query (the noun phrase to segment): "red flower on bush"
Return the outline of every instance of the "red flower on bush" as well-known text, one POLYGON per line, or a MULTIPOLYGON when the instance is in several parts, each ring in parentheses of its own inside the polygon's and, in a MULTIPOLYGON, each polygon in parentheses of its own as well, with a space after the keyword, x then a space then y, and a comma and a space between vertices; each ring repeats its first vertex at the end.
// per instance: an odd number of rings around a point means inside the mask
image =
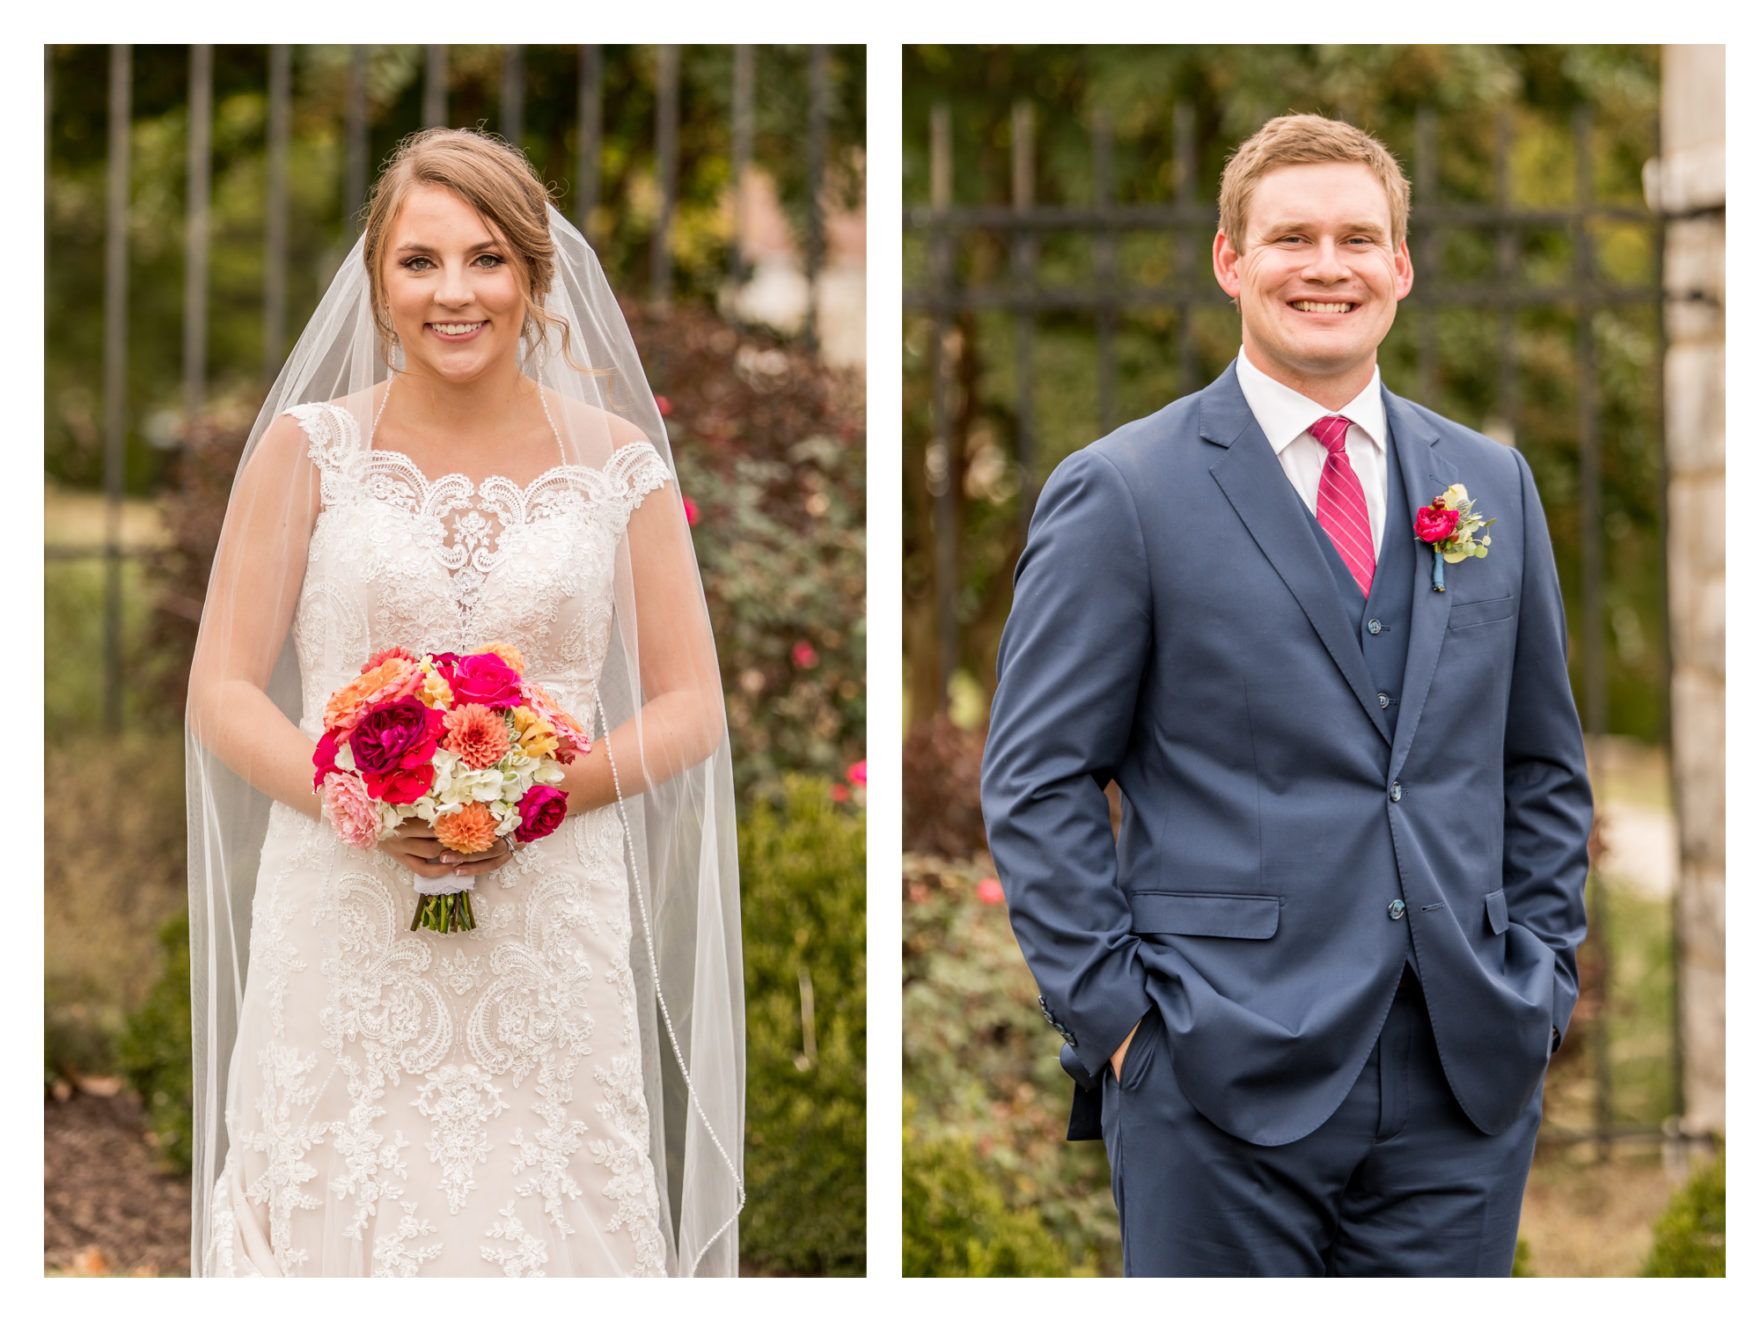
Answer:
POLYGON ((672 411, 672 406, 668 398, 662 395, 655 395, 655 403, 659 414, 663 417, 669 416, 672 411))
POLYGON ((1004 901, 1004 892, 997 877, 986 877, 979 882, 977 889, 977 895, 980 901, 989 904, 996 904, 1004 901))
POLYGON ((687 525, 694 527, 698 522, 700 516, 697 504, 688 496, 682 496, 683 504, 687 525))
POLYGON ((803 668, 811 668, 816 666, 818 662, 818 654, 811 644, 804 640, 795 642, 791 652, 791 657, 796 667, 803 668))
POLYGON ((865 758, 850 765, 846 771, 846 776, 850 783, 858 787, 865 788, 868 782, 866 761, 865 758))
POLYGON ((830 788, 830 795, 833 800, 840 803, 848 801, 850 794, 848 787, 842 784, 832 784, 830 788))

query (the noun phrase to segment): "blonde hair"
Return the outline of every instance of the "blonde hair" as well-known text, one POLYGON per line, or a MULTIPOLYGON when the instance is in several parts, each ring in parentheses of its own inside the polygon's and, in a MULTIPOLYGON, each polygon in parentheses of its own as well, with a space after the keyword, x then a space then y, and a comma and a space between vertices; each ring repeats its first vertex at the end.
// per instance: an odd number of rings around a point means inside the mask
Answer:
POLYGON ((368 274, 376 329, 382 353, 387 357, 395 336, 387 315, 381 263, 391 225, 412 190, 431 185, 447 188, 473 209, 504 240, 523 283, 526 315, 522 333, 532 347, 542 338, 544 327, 560 328, 564 358, 568 361, 568 323, 543 309, 554 276, 557 256, 548 221, 549 192, 523 153, 501 139, 470 129, 430 128, 410 135, 398 145, 375 185, 367 210, 363 258, 368 274))
POLYGON ((1244 251, 1245 228, 1251 200, 1258 181, 1268 172, 1287 165, 1326 163, 1356 163, 1368 166, 1386 191, 1389 205, 1392 245, 1396 250, 1405 241, 1410 205, 1410 186, 1395 158, 1376 138, 1350 124, 1311 114, 1274 117, 1237 148, 1223 170, 1219 200, 1220 228, 1236 252, 1244 251))

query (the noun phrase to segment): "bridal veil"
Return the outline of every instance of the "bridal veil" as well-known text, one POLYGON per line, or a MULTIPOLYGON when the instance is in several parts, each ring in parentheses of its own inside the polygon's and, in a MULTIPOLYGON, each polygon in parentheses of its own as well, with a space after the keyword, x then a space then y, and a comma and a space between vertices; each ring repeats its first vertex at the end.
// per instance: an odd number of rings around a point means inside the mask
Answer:
MULTIPOLYGON (((520 369, 540 385, 567 464, 603 469, 620 446, 645 438, 674 477, 642 503, 617 550, 611 638, 594 709, 572 712, 615 766, 630 881, 630 963, 637 993, 645 1092, 670 1275, 736 1275, 737 1218, 743 1202, 744 1030, 737 863, 730 756, 705 603, 665 430, 623 316, 587 241, 551 206, 547 216, 556 259, 539 317, 529 318, 520 369), (705 738, 699 708, 694 729, 651 690, 683 662, 694 666, 694 688, 714 694, 713 732, 705 738), (683 628, 702 639, 689 656, 643 654, 641 633, 683 628)), ((233 633, 246 593, 279 622, 251 641, 253 679, 190 702, 187 733, 194 1097, 194 1265, 206 1260, 215 1183, 225 1165, 228 1074, 251 957, 251 907, 271 802, 253 766, 215 750, 224 740, 214 701, 240 702, 254 721, 298 723, 303 693, 292 629, 309 537, 319 509, 319 470, 268 431, 289 408, 330 401, 347 410, 368 437, 399 359, 376 326, 362 238, 350 254, 306 327, 250 431, 226 514, 197 643, 197 660, 240 641, 233 633), (259 565, 264 537, 277 538, 282 579, 242 570, 245 559, 259 565)), ((298 730, 279 730, 283 750, 298 730)))

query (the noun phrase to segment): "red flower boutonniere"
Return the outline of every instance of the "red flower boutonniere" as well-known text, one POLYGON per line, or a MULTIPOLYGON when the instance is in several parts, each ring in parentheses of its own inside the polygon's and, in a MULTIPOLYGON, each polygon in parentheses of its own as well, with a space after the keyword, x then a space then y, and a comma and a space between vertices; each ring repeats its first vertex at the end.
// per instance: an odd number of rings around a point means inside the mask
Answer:
POLYGON ((1457 483, 1418 512, 1414 525, 1416 539, 1431 546, 1434 553, 1432 589, 1437 592, 1444 591, 1444 563, 1458 563, 1468 558, 1484 558, 1488 553, 1490 535, 1482 530, 1493 524, 1497 519, 1486 519, 1477 514, 1464 486, 1457 483))

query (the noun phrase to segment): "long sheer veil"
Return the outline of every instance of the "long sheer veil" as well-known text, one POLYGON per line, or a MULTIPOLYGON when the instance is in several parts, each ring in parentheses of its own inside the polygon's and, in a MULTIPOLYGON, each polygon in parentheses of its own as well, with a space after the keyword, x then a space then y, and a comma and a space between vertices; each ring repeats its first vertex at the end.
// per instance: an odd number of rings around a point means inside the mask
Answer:
MULTIPOLYGON (((547 211, 557 267, 543 302, 550 324, 534 325, 520 368, 541 387, 567 463, 602 470, 621 447, 644 439, 656 449, 674 478, 644 500, 617 551, 611 639, 593 711, 573 711, 616 767, 630 878, 631 965, 638 999, 644 1081, 670 1274, 736 1275, 737 1219, 743 1201, 744 1035, 737 862, 730 756, 708 619, 666 433, 629 332, 594 252, 553 206, 547 211), (713 728, 689 730, 643 686, 662 658, 642 655, 640 632, 663 619, 669 636, 688 628, 704 639, 693 680, 714 695, 713 728)), ((257 702, 264 721, 282 717, 295 726, 325 698, 300 671, 292 634, 305 557, 326 477, 273 424, 296 405, 331 401, 348 410, 369 437, 392 374, 376 333, 361 240, 356 244, 309 322, 256 420, 239 465, 205 605, 195 662, 229 644, 245 593, 281 595, 279 635, 258 644, 254 689, 197 701, 194 677, 187 726, 194 1098, 193 1273, 204 1271, 216 1181, 225 1165, 228 1074, 250 962, 251 910, 271 800, 245 778, 262 779, 234 753, 223 761, 218 701, 257 702), (269 526, 281 526, 286 587, 245 569, 242 544, 269 526)))

